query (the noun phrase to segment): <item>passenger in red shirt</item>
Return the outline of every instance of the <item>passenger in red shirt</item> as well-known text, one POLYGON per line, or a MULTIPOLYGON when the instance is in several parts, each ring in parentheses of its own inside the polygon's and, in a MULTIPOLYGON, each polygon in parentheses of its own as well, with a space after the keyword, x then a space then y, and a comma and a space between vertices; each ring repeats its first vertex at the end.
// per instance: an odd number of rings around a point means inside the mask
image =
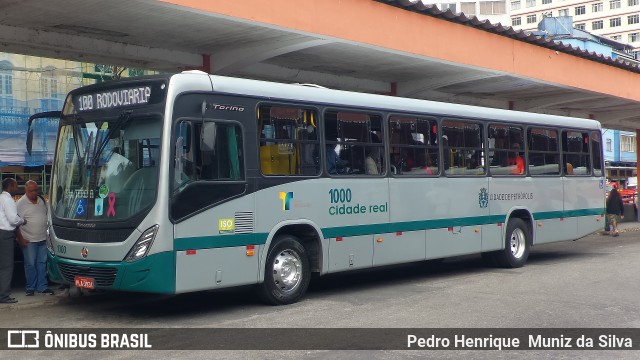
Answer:
POLYGON ((524 174, 524 160, 520 154, 520 146, 517 142, 512 145, 512 149, 514 150, 513 157, 509 157, 507 165, 510 166, 514 166, 515 164, 515 167, 511 172, 510 174, 524 174))

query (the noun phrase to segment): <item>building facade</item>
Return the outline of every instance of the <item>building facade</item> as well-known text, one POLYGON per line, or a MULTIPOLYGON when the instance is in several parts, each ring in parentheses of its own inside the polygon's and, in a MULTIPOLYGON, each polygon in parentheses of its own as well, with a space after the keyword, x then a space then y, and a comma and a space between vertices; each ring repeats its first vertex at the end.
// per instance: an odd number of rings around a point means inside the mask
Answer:
POLYGON ((43 166, 52 161, 58 123, 54 119, 38 123, 33 142, 34 153, 30 155, 26 154, 27 121, 30 115, 46 111, 61 110, 66 94, 72 90, 81 86, 112 79, 115 76, 134 76, 155 73, 151 71, 133 69, 73 61, 6 53, 0 53, 0 172, 6 171, 6 166, 43 166))
POLYGON ((512 28, 518 30, 533 31, 537 30, 538 23, 545 17, 571 16, 575 28, 582 30, 617 41, 630 44, 632 48, 631 52, 637 59, 640 48, 640 0, 596 0, 592 1, 576 0, 509 0, 508 11, 512 28))
POLYGON ((445 2, 427 1, 423 0, 423 4, 435 5, 442 11, 450 10, 454 13, 464 13, 467 17, 471 17, 475 16, 481 20, 489 20, 492 24, 501 23, 502 25, 509 26, 510 20, 508 13, 508 3, 506 0, 490 1, 481 1, 477 0, 473 1, 443 1, 445 2))
POLYGON ((606 177, 611 181, 615 181, 625 183, 628 178, 636 176, 637 149, 636 140, 636 134, 633 132, 609 129, 603 129, 602 132, 604 158, 605 162, 606 177))

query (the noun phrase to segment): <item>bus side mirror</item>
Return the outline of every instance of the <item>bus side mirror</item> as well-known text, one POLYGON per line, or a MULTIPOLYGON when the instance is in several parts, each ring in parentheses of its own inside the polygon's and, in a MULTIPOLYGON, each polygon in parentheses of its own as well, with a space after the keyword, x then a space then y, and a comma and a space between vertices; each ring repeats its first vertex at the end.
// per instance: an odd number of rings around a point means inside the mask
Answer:
POLYGON ((26 140, 26 148, 27 152, 29 155, 30 157, 32 154, 32 150, 34 133, 34 129, 29 129, 26 140))
POLYGON ((32 153, 34 130, 32 127, 34 120, 38 119, 49 118, 56 119, 60 119, 61 115, 62 115, 61 111, 49 111, 35 114, 30 116, 28 120, 27 134, 26 143, 26 149, 28 154, 31 155, 32 153))

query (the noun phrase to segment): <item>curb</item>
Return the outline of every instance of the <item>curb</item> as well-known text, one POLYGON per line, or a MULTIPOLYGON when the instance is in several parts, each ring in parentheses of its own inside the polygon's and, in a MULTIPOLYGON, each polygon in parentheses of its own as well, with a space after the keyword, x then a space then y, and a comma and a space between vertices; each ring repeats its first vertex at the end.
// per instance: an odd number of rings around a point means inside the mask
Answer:
POLYGON ((29 309, 49 305, 54 305, 68 299, 76 298, 84 296, 92 296, 95 294, 87 294, 76 288, 70 292, 68 289, 56 291, 55 295, 51 296, 47 295, 35 295, 35 298, 30 299, 27 301, 22 294, 16 297, 18 301, 17 303, 9 304, 0 304, 0 311, 24 309, 29 309))
POLYGON ((12 310, 25 309, 29 309, 46 305, 54 305, 61 301, 63 297, 55 296, 50 296, 45 300, 41 301, 37 301, 25 303, 21 303, 20 300, 16 303, 10 304, 0 304, 0 311, 12 310))
MULTIPOLYGON (((619 229, 618 232, 620 233, 624 233, 631 232, 640 231, 640 226, 635 227, 623 229, 619 229)), ((601 230, 595 233, 604 236, 609 236, 609 232, 607 231, 601 230)))

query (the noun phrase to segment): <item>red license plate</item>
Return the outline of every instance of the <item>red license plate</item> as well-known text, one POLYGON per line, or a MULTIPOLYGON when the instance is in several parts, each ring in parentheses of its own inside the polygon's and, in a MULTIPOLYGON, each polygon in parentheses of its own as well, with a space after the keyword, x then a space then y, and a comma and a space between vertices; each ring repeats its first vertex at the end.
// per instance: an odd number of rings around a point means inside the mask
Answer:
POLYGON ((75 276, 74 279, 75 286, 79 288, 94 289, 94 279, 92 278, 75 276))

